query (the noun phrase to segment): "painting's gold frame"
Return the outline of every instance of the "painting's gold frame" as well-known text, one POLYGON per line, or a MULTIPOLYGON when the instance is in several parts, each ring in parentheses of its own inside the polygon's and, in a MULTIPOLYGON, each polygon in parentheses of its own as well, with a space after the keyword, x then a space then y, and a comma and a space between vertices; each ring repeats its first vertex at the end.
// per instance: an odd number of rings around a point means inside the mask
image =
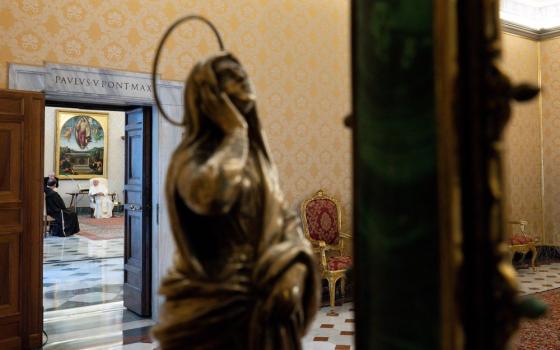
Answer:
POLYGON ((69 110, 61 109, 55 111, 56 121, 55 144, 55 154, 54 163, 55 175, 62 180, 67 179, 81 180, 99 177, 107 178, 108 170, 108 163, 107 159, 108 149, 108 121, 109 113, 95 112, 84 110, 69 110), (59 162, 60 156, 60 140, 62 128, 65 122, 77 115, 85 115, 94 119, 102 126, 104 133, 104 138, 103 142, 104 146, 103 155, 103 175, 95 174, 65 175, 61 175, 59 162))

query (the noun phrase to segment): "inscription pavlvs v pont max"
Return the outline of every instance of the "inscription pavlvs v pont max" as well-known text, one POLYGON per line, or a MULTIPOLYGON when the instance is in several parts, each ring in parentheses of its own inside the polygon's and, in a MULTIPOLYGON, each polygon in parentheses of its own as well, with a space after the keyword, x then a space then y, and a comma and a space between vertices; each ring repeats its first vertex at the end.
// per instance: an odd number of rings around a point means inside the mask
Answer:
POLYGON ((71 85, 91 87, 99 87, 103 88, 116 89, 128 91, 132 91, 151 92, 152 88, 151 84, 134 83, 128 82, 116 81, 97 79, 86 78, 72 77, 57 75, 55 77, 55 84, 67 85, 71 85))

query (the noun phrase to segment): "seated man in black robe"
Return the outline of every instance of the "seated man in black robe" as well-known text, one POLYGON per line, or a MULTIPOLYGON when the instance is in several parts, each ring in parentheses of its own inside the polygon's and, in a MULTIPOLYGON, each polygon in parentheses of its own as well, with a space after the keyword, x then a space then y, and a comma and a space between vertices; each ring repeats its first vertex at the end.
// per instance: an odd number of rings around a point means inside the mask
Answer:
POLYGON ((49 180, 55 180, 56 182, 55 187, 58 188, 59 186, 59 180, 55 175, 56 174, 52 173, 53 172, 49 173, 47 177, 44 177, 44 187, 47 187, 47 184, 49 180))
POLYGON ((51 234, 58 236, 69 236, 80 231, 78 219, 76 213, 66 208, 64 202, 58 193, 54 189, 56 186, 56 180, 52 179, 47 182, 47 187, 45 187, 45 193, 46 211, 48 215, 55 219, 55 223, 51 227, 51 234))

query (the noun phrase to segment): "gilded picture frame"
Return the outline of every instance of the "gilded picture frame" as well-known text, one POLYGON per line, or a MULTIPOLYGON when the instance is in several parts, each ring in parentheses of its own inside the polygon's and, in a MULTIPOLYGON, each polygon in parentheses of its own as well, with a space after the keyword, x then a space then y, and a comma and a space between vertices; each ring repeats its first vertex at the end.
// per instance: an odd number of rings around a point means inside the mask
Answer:
POLYGON ((107 177, 108 128, 108 119, 109 113, 68 110, 56 110, 55 161, 54 167, 56 176, 62 180, 67 179, 90 179, 96 177, 107 177))

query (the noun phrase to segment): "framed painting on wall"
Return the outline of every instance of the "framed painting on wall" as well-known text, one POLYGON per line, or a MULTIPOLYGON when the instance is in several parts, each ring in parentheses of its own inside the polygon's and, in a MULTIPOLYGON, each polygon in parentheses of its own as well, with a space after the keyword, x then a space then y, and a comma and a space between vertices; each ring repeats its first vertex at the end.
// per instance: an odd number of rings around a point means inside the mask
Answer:
POLYGON ((65 178, 76 179, 88 179, 96 177, 107 177, 107 163, 106 163, 108 147, 108 113, 103 113, 82 111, 62 110, 56 110, 55 161, 55 174, 63 179, 65 178))

